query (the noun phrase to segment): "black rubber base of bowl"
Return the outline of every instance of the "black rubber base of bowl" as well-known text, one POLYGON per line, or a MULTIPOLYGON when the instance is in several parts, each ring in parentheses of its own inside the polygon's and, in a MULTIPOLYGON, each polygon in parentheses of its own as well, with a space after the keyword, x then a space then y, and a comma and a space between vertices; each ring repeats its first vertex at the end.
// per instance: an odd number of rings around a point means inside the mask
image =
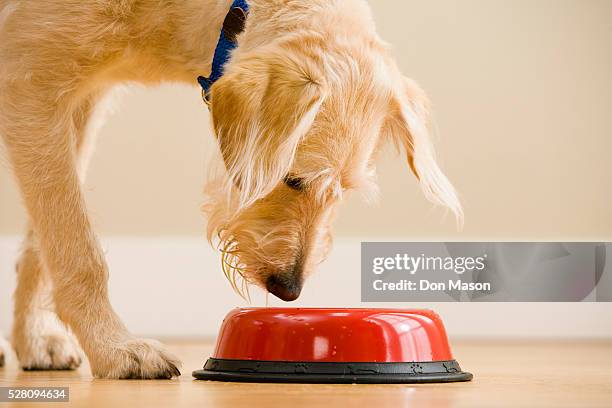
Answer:
POLYGON ((474 377, 470 373, 461 371, 459 364, 454 360, 447 361, 392 363, 370 363, 358 362, 354 363, 334 362, 290 362, 218 359, 210 358, 205 364, 204 369, 193 372, 193 376, 199 380, 234 382, 277 383, 352 383, 371 384, 416 383, 436 383, 469 381, 474 377))

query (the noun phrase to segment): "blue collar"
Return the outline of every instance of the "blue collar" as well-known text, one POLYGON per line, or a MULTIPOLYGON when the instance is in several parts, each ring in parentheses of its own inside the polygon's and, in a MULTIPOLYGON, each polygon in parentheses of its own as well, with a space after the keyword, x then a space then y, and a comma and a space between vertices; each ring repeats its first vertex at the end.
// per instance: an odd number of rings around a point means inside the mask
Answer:
POLYGON ((237 47, 236 37, 243 31, 249 10, 249 6, 246 0, 233 0, 231 7, 224 21, 217 46, 215 50, 212 66, 211 73, 209 77, 198 76, 198 81, 202 88, 202 93, 204 101, 208 104, 210 103, 210 91, 213 84, 223 76, 224 68, 230 57, 230 53, 237 47))

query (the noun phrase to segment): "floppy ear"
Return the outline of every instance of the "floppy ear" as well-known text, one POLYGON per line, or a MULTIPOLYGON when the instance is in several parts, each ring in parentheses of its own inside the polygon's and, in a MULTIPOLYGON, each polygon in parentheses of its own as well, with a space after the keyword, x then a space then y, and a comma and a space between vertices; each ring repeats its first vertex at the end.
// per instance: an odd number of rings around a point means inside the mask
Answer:
POLYGON ((239 207, 247 207, 268 194, 286 177, 294 160, 298 144, 310 128, 324 99, 321 69, 293 47, 286 47, 281 44, 237 57, 232 61, 223 77, 212 88, 212 103, 211 107, 213 127, 217 136, 230 181, 238 188, 239 207))
POLYGON ((436 162, 434 149, 430 137, 428 128, 430 116, 430 103, 425 93, 413 80, 403 77, 400 83, 399 89, 395 92, 391 102, 391 114, 385 125, 384 129, 398 147, 402 146, 406 153, 410 167, 418 179, 425 195, 432 202, 448 207, 455 215, 460 226, 463 222, 463 211, 455 189, 443 173, 436 162))

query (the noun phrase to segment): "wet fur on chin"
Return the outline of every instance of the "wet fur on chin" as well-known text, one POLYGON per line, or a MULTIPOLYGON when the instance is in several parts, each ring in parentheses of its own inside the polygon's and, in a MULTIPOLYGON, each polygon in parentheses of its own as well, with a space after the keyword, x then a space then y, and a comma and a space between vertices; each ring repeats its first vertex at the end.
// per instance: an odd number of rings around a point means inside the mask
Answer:
MULTIPOLYGON (((250 0, 251 11, 243 34, 222 79, 213 86, 211 116, 218 143, 221 172, 211 172, 204 209, 209 219, 208 234, 222 251, 223 268, 237 290, 244 291, 239 279, 268 289, 284 285, 286 299, 295 298, 306 278, 326 256, 331 246, 330 226, 336 210, 348 190, 360 190, 376 198, 376 156, 385 143, 394 143, 404 152, 428 199, 448 207, 461 221, 463 213, 454 189, 438 167, 428 132, 429 102, 417 83, 402 76, 385 43, 377 36, 367 2, 360 0, 250 0)), ((97 129, 101 125, 110 89, 121 83, 136 82, 151 85, 171 81, 195 84, 196 77, 208 73, 221 26, 231 1, 206 0, 156 1, 0 0, 0 131, 29 216, 29 228, 19 263, 13 341, 19 358, 30 368, 73 368, 80 363, 79 346, 86 354, 96 378, 167 378, 178 375, 179 362, 157 342, 133 337, 113 310, 107 291, 108 269, 88 215, 82 187, 97 129)))

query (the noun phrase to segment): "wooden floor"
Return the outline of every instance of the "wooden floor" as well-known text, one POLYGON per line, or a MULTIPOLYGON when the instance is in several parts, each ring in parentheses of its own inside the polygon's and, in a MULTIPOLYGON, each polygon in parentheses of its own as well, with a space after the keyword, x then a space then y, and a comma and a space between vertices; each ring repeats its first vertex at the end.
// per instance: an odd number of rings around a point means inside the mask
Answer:
MULTIPOLYGON (((401 408, 410 406, 429 407, 495 407, 499 406, 612 407, 612 342, 457 342, 453 345, 455 356, 465 370, 474 373, 474 381, 467 383, 417 385, 305 385, 237 384, 193 381, 190 375, 191 371, 201 367, 211 350, 210 344, 189 342, 165 342, 183 360, 183 375, 180 379, 167 381, 109 380, 93 380, 85 366, 76 372, 24 372, 19 370, 14 361, 0 371, 0 386, 69 386, 71 403, 36 404, 36 406, 131 407, 178 407, 183 406, 240 408, 271 407, 293 408, 306 407, 320 407, 401 408)), ((22 405, 13 403, 0 406, 15 407, 22 405)))

